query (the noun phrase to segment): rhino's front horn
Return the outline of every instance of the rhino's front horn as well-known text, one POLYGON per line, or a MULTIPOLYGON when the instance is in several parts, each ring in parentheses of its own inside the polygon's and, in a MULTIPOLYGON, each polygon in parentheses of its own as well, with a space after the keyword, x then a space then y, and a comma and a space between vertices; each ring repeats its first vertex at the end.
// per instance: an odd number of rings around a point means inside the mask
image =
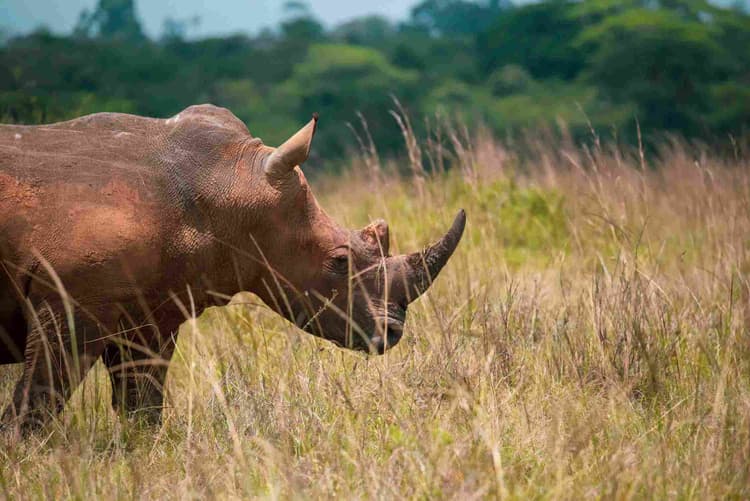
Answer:
POLYGON ((411 302, 428 289, 455 250, 462 236, 465 227, 466 219, 465 211, 461 209, 455 218, 451 227, 441 239, 423 250, 406 256, 407 272, 406 282, 408 286, 407 300, 411 302))
POLYGON ((315 132, 318 119, 317 113, 314 113, 311 121, 275 150, 272 154, 267 157, 264 168, 266 175, 275 178, 280 178, 285 176, 297 166, 301 164, 307 160, 310 150, 311 145, 315 132))

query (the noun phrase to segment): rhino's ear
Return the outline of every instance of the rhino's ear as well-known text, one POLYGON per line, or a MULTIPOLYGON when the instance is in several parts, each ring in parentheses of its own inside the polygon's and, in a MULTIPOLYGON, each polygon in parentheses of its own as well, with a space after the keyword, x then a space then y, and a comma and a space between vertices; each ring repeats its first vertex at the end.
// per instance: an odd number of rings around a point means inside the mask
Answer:
POLYGON ((264 167, 265 172, 267 176, 275 178, 280 178, 285 176, 293 170, 295 166, 302 164, 308 157, 317 125, 318 118, 318 114, 314 113, 311 121, 275 150, 272 154, 267 157, 264 167))
POLYGON ((387 256, 389 252, 389 230, 388 225, 384 220, 379 219, 366 226, 361 232, 362 238, 369 244, 380 251, 384 256, 387 256))

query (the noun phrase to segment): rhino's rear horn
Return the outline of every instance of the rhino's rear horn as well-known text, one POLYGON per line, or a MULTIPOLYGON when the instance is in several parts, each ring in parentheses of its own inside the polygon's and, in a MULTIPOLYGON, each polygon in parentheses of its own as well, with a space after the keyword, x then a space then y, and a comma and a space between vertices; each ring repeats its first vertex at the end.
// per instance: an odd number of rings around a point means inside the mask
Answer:
POLYGON ((316 129, 319 114, 315 113, 311 121, 280 146, 271 154, 267 158, 265 162, 264 169, 267 176, 274 178, 280 178, 285 176, 293 170, 295 166, 299 165, 305 162, 308 158, 312 142, 316 129))
POLYGON ((439 240, 422 251, 407 255, 406 260, 410 275, 407 279, 409 291, 408 298, 411 302, 427 290, 452 255, 462 237, 466 222, 465 210, 461 209, 455 218, 453 223, 447 233, 439 240))

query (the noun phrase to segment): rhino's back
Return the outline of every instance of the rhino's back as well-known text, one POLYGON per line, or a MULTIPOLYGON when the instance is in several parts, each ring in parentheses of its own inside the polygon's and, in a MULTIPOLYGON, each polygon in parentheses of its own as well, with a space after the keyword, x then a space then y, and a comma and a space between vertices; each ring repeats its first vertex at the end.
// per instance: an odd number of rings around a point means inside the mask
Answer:
POLYGON ((119 170, 141 170, 149 151, 156 144, 152 141, 163 133, 163 121, 123 114, 99 113, 56 124, 34 126, 0 125, 0 172, 20 178, 35 178, 41 182, 72 181, 82 177, 90 181, 109 176, 119 170))
POLYGON ((125 274, 136 274, 135 265, 146 272, 159 266, 159 250, 168 235, 179 230, 181 213, 172 190, 173 180, 181 176, 179 168, 196 168, 192 165, 182 166, 186 157, 200 164, 202 151, 217 143, 249 135, 244 125, 227 110, 205 105, 191 107, 169 119, 155 119, 116 113, 101 113, 50 125, 32 126, 0 125, 0 260, 13 261, 20 269, 30 266, 34 258, 33 250, 47 259, 59 273, 88 277, 87 269, 114 284, 125 274))
POLYGON ((59 123, 32 126, 0 124, 0 172, 20 178, 32 177, 44 183, 60 180, 74 181, 80 178, 89 182, 106 181, 118 175, 158 174, 160 165, 168 163, 171 156, 190 148, 208 148, 214 143, 250 136, 245 125, 228 110, 210 105, 197 105, 188 108, 168 119, 158 119, 120 113, 97 113, 59 123))

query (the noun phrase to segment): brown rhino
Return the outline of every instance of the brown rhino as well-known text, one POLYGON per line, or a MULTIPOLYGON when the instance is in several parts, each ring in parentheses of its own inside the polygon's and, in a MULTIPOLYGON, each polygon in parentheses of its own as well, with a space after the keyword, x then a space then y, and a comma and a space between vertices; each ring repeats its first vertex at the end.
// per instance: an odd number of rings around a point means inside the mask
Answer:
POLYGON ((1 422, 24 430, 38 426, 61 409, 73 389, 100 356, 108 368, 113 386, 113 406, 122 413, 143 415, 148 421, 160 421, 163 386, 178 329, 188 312, 197 315, 208 306, 239 291, 249 291, 260 297, 268 306, 303 330, 349 348, 382 353, 401 339, 408 304, 425 291, 457 247, 466 221, 462 210, 445 236, 419 253, 390 256, 388 225, 381 219, 356 232, 339 227, 319 206, 299 166, 307 159, 317 122, 317 116, 277 149, 263 145, 230 111, 209 105, 192 106, 167 120, 113 113, 100 113, 46 126, 0 125, 0 363, 25 362, 24 371, 1 422))

